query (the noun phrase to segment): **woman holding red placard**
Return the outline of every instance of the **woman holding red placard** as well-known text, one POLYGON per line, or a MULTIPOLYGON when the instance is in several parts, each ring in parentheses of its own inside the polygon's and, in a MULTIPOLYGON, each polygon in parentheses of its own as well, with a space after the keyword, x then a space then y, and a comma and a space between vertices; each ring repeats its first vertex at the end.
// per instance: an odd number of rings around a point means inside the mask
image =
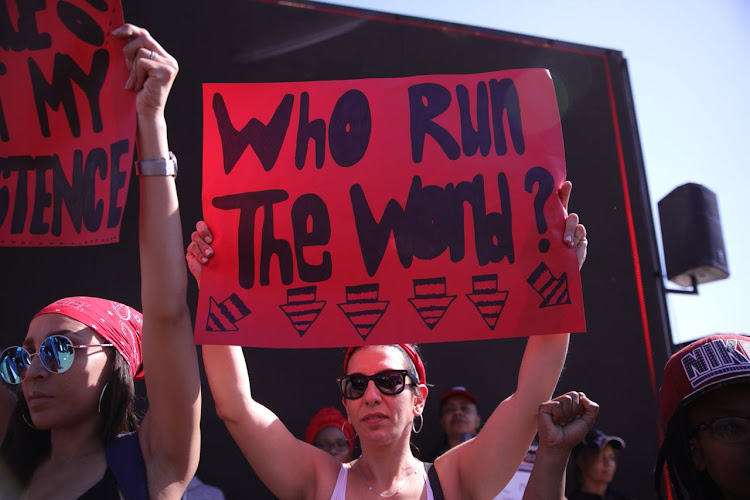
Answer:
POLYGON ((198 465, 200 445, 200 383, 189 310, 185 301, 187 277, 181 258, 183 245, 175 181, 176 161, 169 151, 164 113, 167 97, 178 70, 176 61, 142 28, 126 24, 111 33, 124 41, 125 60, 131 72, 125 86, 136 93, 137 132, 140 184, 140 223, 139 236, 143 315, 122 303, 93 297, 67 297, 44 307, 31 321, 22 345, 5 348, 0 355, 0 374, 6 387, 17 387, 17 402, 4 408, 13 410, 7 429, 1 433, 3 466, 0 497, 53 498, 180 498, 198 465), (133 409, 134 391, 133 380, 145 376, 150 406, 139 426, 133 409))
MULTIPOLYGON (((566 356, 569 334, 530 337, 521 364, 516 392, 498 405, 477 437, 450 450, 429 465, 418 460, 410 450, 411 433, 420 431, 428 390, 424 365, 415 345, 401 344, 349 348, 344 359, 344 375, 337 380, 349 422, 359 437, 362 453, 357 460, 343 464, 324 451, 295 438, 273 412, 253 399, 245 360, 240 346, 203 345, 203 361, 218 413, 259 477, 274 494, 281 498, 341 499, 345 498, 392 497, 416 499, 435 499, 493 498, 516 471, 537 429, 538 405, 548 400, 555 387, 566 356)), ((212 235, 202 220, 194 232, 186 257, 191 271, 199 282, 202 265, 208 264, 213 254, 212 235)), ((563 241, 576 250, 580 266, 585 259, 587 246, 586 231, 574 213, 566 217, 563 241)), ((566 181, 558 193, 566 210, 572 185, 566 181)))

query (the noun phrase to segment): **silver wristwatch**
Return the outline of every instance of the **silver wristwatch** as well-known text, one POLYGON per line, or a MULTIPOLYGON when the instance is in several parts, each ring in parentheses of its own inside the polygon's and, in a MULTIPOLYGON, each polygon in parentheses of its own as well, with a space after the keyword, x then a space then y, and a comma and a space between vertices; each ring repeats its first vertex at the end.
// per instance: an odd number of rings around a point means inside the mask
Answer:
POLYGON ((135 166, 137 175, 150 176, 172 176, 176 177, 178 172, 178 168, 176 156, 170 151, 169 154, 169 158, 160 157, 147 159, 136 161, 135 166))

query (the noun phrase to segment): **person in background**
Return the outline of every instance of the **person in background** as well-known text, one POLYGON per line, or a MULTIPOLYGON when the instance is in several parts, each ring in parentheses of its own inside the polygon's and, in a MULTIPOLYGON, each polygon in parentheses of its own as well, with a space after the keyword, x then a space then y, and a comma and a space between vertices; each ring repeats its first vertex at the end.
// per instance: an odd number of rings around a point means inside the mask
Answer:
MULTIPOLYGON (((473 438, 478 433, 482 423, 482 419, 479 410, 478 398, 464 386, 454 386, 440 396, 439 403, 440 424, 443 431, 437 450, 431 455, 430 460, 432 461, 450 449, 473 438)), ((523 494, 534 463, 534 456, 537 445, 533 442, 517 471, 495 500, 520 500, 523 494)))
POLYGON ((479 411, 477 397, 462 386, 455 386, 441 395, 439 399, 439 407, 440 425, 443 431, 438 447, 431 457, 431 461, 444 453, 448 450, 474 437, 478 432, 482 421, 479 411))
POLYGON ((629 497, 610 486, 616 472, 618 452, 626 446, 624 440, 620 437, 608 435, 598 429, 593 429, 586 435, 584 440, 574 448, 573 455, 575 459, 577 487, 568 497, 569 500, 631 500, 629 497))
POLYGON ((325 451, 343 463, 348 463, 352 458, 354 450, 354 434, 353 429, 341 412, 334 407, 325 407, 318 411, 311 419, 305 431, 305 441, 310 444, 325 451))
POLYGON ((654 482, 658 497, 663 500, 667 498, 666 488, 671 488, 672 498, 679 500, 733 500, 750 498, 750 337, 736 334, 718 334, 705 337, 690 344, 671 356, 664 368, 664 380, 659 392, 659 400, 662 417, 667 426, 664 440, 660 448, 654 473, 654 482), (668 478, 668 485, 664 484, 664 478, 668 478))

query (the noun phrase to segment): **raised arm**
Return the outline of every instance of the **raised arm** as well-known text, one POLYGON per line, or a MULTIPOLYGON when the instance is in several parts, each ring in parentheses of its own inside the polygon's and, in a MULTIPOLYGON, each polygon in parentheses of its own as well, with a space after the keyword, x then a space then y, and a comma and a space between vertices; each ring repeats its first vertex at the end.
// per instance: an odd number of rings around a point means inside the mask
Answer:
MULTIPOLYGON (((256 473, 270 490, 279 498, 330 498, 340 466, 339 462, 330 455, 300 440, 296 439, 275 414, 252 398, 248 371, 242 348, 237 346, 204 345, 202 349, 204 367, 218 414, 256 473)), ((202 266, 208 264, 213 254, 211 247, 212 236, 206 224, 199 221, 185 256, 191 272, 200 285, 202 266)))
POLYGON ((218 414, 256 473, 268 488, 279 498, 330 498, 340 466, 339 462, 329 454, 295 438, 275 414, 252 398, 247 368, 241 346, 230 346, 204 345, 202 349, 204 366, 218 414))
POLYGON ((571 450, 584 439, 588 431, 592 428, 598 414, 599 406, 588 398, 581 392, 570 392, 540 405, 538 415, 538 427, 539 443, 533 469, 524 493, 524 500, 541 500, 564 499, 565 473, 571 450))
MULTIPOLYGON (((186 303, 187 275, 182 256, 183 243, 175 177, 170 175, 140 175, 140 195, 139 238, 143 318, 143 361, 149 408, 140 428, 139 437, 146 464, 149 490, 153 498, 178 498, 197 469, 200 451, 200 379, 189 311, 186 303)), ((137 148, 140 161, 170 157, 164 109, 168 94, 178 70, 177 62, 144 29, 129 25, 125 25, 112 33, 129 41, 124 48, 126 60, 131 71, 126 87, 137 92, 137 148)))
MULTIPOLYGON (((536 431, 539 404, 549 400, 555 388, 566 358, 569 334, 533 336, 528 340, 519 371, 516 392, 498 405, 476 438, 450 450, 435 462, 436 469, 447 489, 452 490, 452 497, 493 498, 511 478, 521 462, 536 431)), ((587 247, 586 231, 575 213, 566 216, 563 240, 568 246, 575 248, 580 267, 585 259, 587 247)), ((572 187, 571 183, 566 181, 559 190, 558 194, 566 211, 572 187)))

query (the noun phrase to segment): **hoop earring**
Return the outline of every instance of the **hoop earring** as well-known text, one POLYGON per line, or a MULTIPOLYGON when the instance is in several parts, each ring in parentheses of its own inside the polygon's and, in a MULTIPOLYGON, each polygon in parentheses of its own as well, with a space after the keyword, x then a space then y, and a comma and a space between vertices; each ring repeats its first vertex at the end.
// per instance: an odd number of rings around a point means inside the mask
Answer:
POLYGON ((103 388, 100 395, 98 407, 98 413, 101 414, 101 410, 102 402, 105 392, 108 386, 108 381, 103 388))
POLYGON ((34 426, 31 420, 30 415, 27 418, 26 412, 27 408, 22 407, 21 411, 21 415, 24 422, 30 427, 36 430, 40 430, 35 426, 34 426))
MULTIPOLYGON (((348 422, 344 421, 346 422, 342 423, 341 429, 342 433, 347 441, 353 442, 356 438, 358 434, 357 434, 356 430, 354 430, 354 434, 352 438, 350 440, 347 436, 348 433, 346 432, 345 427, 346 426, 348 422)), ((349 424, 351 429, 354 429, 352 425, 350 424, 349 424)))
POLYGON ((423 416, 423 415, 419 413, 417 417, 415 417, 412 425, 413 431, 415 434, 419 434, 422 430, 424 421, 423 416), (415 422, 417 418, 418 417, 419 419, 420 424, 418 429, 417 430, 415 422))

